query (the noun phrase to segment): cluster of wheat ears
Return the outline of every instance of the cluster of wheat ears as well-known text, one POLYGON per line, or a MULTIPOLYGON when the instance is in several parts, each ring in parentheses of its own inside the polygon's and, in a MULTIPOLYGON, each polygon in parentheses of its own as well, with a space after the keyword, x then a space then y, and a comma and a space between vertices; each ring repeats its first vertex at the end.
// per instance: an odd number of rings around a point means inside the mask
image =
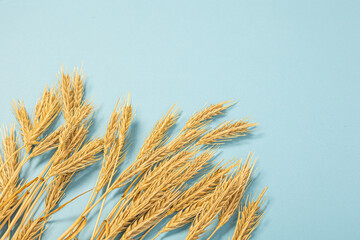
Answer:
POLYGON ((91 190, 91 195, 82 213, 77 219, 58 239, 75 239, 85 227, 90 213, 96 205, 97 220, 90 239, 141 239, 163 220, 163 227, 157 234, 155 238, 161 234, 191 224, 186 240, 198 239, 204 236, 208 239, 229 220, 231 216, 238 212, 238 219, 232 239, 249 239, 263 215, 263 205, 266 188, 255 198, 248 195, 247 190, 252 178, 254 166, 253 154, 249 154, 245 160, 235 159, 214 165, 213 158, 219 147, 224 142, 247 134, 256 124, 246 120, 226 121, 212 129, 209 124, 214 117, 223 114, 225 110, 231 106, 233 102, 226 102, 210 105, 192 115, 178 134, 170 138, 168 130, 176 123, 179 116, 179 110, 173 107, 157 122, 143 144, 137 155, 128 168, 117 174, 118 167, 125 159, 129 144, 129 129, 134 116, 133 108, 128 97, 117 103, 111 115, 103 136, 98 138, 89 139, 89 130, 95 108, 92 102, 84 98, 83 72, 75 69, 73 74, 64 73, 63 67, 58 75, 58 86, 46 88, 35 106, 33 113, 28 113, 23 102, 14 101, 13 110, 19 130, 18 138, 13 126, 3 128, 0 161, 0 240, 9 239, 41 239, 47 225, 52 215, 66 206, 71 208, 71 202, 77 198, 64 203, 62 199, 69 185, 78 172, 93 164, 98 160, 102 160, 101 168, 95 185, 91 190), (46 152, 50 159, 39 175, 33 179, 21 179, 20 173, 25 163, 46 152), (117 189, 122 193, 117 202, 107 216, 101 216, 108 194, 117 189), (53 123, 61 116, 65 119, 63 124, 51 131, 53 123), (200 178, 194 185, 187 185, 188 181, 194 178, 200 178))

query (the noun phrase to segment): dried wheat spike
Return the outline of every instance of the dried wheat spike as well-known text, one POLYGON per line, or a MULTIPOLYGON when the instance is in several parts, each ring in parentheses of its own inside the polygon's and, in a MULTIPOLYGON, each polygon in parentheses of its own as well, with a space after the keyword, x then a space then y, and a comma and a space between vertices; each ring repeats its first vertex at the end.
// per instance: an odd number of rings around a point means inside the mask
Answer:
POLYGON ((240 201, 241 201, 248 186, 251 175, 255 165, 255 162, 251 165, 253 154, 251 153, 250 152, 245 163, 241 168, 241 169, 236 172, 234 177, 238 179, 236 189, 237 187, 237 190, 231 193, 231 195, 227 202, 223 202, 223 206, 219 215, 218 216, 218 220, 219 220, 215 229, 212 233, 208 238, 209 239, 214 235, 216 231, 222 227, 230 218, 235 212, 238 207, 239 207, 240 201))
POLYGON ((25 226, 10 239, 17 240, 24 240, 24 239, 28 240, 32 240, 39 239, 44 230, 42 227, 42 224, 43 218, 38 218, 34 219, 29 219, 25 226))
MULTIPOLYGON (((158 220, 162 218, 162 217, 169 209, 174 201, 177 197, 179 193, 177 192, 173 192, 165 196, 154 204, 147 213, 142 216, 132 223, 126 230, 121 239, 128 240, 132 239, 150 228, 155 224, 156 224, 158 220)), ((110 233, 110 237, 112 236, 110 233)))
POLYGON ((18 185, 19 173, 18 169, 19 167, 19 154, 18 150, 17 139, 15 136, 15 132, 14 127, 11 127, 10 130, 5 129, 2 133, 2 153, 0 153, 0 193, 1 191, 0 200, 0 222, 9 217, 13 214, 19 204, 20 204, 21 186, 18 185), (2 158, 2 155, 3 154, 4 159, 2 158))
POLYGON ((177 229, 193 221, 194 218, 200 213, 204 206, 210 198, 208 194, 202 198, 195 201, 191 205, 175 214, 171 219, 157 234, 153 239, 157 238, 160 234, 177 229))
POLYGON ((45 198, 45 215, 49 214, 53 209, 55 209, 58 204, 63 197, 66 189, 71 181, 73 174, 68 174, 64 175, 59 175, 54 177, 51 182, 50 185, 49 189, 45 198))
POLYGON ((263 216, 263 210, 261 210, 261 207, 263 203, 262 198, 263 198, 266 191, 267 191, 267 186, 261 193, 255 202, 253 198, 251 201, 248 197, 244 207, 239 211, 238 219, 234 234, 232 238, 234 240, 246 240, 250 239, 251 235, 251 234, 259 224, 263 216))
POLYGON ((170 175, 175 171, 176 171, 182 167, 187 163, 188 163, 189 159, 193 157, 197 154, 199 153, 199 149, 186 149, 172 156, 147 171, 136 186, 136 190, 135 188, 134 191, 141 191, 146 189, 152 185, 153 185, 156 180, 159 179, 159 176, 166 176, 170 175))
MULTIPOLYGON (((143 214, 155 204, 168 194, 178 189, 187 181, 197 174, 208 162, 214 156, 214 151, 208 149, 206 152, 194 157, 189 154, 185 154, 179 153, 172 158, 186 162, 179 168, 170 170, 161 174, 157 174, 158 178, 153 179, 152 183, 146 188, 141 188, 142 182, 139 183, 140 187, 136 188, 130 195, 129 198, 133 197, 133 199, 125 210, 120 210, 121 214, 117 215, 117 218, 121 220, 112 224, 117 226, 118 231, 121 231, 127 227, 135 218, 135 217, 143 214), (143 192, 137 190, 139 189, 143 189, 143 192), (181 155, 181 158, 177 157, 181 155)), ((189 151, 189 153, 193 153, 193 151, 189 151)))
POLYGON ((207 203, 200 212, 195 219, 195 220, 191 226, 188 234, 185 240, 199 239, 202 234, 205 233, 207 227, 210 225, 221 210, 225 203, 227 203, 235 191, 237 191, 238 183, 238 178, 234 177, 230 177, 227 179, 222 180, 211 195, 211 197, 207 203))
MULTIPOLYGON (((104 159, 102 167, 100 171, 100 178, 96 190, 98 193, 108 183, 113 176, 117 167, 121 164, 125 157, 124 149, 126 142, 127 134, 131 123, 133 119, 132 107, 129 101, 125 102, 121 108, 121 114, 117 114, 115 110, 112 114, 112 118, 116 116, 119 118, 113 121, 117 124, 115 133, 112 133, 113 129, 109 130, 109 128, 115 128, 112 119, 108 126, 105 137, 108 133, 112 135, 112 140, 107 140, 110 144, 104 142, 104 147, 105 149, 108 144, 107 148, 111 150, 106 151, 104 150, 104 159)), ((109 137, 106 139, 110 139, 109 137)))
POLYGON ((198 214, 206 200, 209 196, 214 190, 218 184, 232 168, 232 166, 225 168, 221 167, 221 168, 214 167, 212 171, 211 171, 200 180, 179 196, 176 200, 171 208, 163 217, 167 217, 177 211, 181 212, 177 213, 161 232, 159 232, 157 236, 164 232, 169 231, 182 226, 190 222, 198 214))
POLYGON ((137 217, 142 215, 146 213, 156 202, 161 201, 162 198, 177 189, 177 185, 174 180, 179 178, 183 171, 179 171, 170 176, 159 176, 159 178, 143 192, 136 191, 130 193, 125 202, 114 217, 110 223, 110 228, 118 234, 126 229, 137 217))
POLYGON ((90 119, 86 119, 92 112, 94 108, 91 103, 89 104, 85 102, 80 106, 76 112, 72 117, 68 119, 64 126, 64 129, 60 132, 59 139, 59 148, 65 151, 70 148, 77 147, 78 141, 82 141, 85 137, 84 133, 87 133, 91 123, 90 119))
POLYGON ((84 95, 84 85, 83 81, 84 77, 84 72, 83 74, 82 69, 76 69, 74 68, 73 72, 73 76, 72 80, 73 88, 72 87, 73 93, 73 101, 74 101, 73 105, 75 109, 79 107, 81 105, 84 95))
POLYGON ((104 135, 104 154, 108 154, 108 152, 113 142, 117 142, 114 140, 116 139, 119 126, 120 118, 120 111, 117 103, 110 117, 110 118, 106 131, 104 135))
MULTIPOLYGON (((145 212, 152 204, 152 200, 162 196, 162 194, 170 189, 176 188, 176 183, 174 180, 182 175, 187 166, 189 166, 189 159, 195 156, 198 152, 198 150, 185 150, 176 154, 169 159, 155 166, 152 170, 148 170, 141 179, 132 191, 128 195, 126 201, 122 205, 121 211, 119 211, 119 215, 123 211, 128 207, 127 212, 131 212, 129 208, 135 207, 134 213, 139 214, 145 212), (137 203, 142 207, 136 208, 137 203), (130 203, 127 207, 126 203, 130 203), (152 189, 151 191, 148 189, 152 189), (176 172, 174 171, 179 170, 176 172)), ((180 181, 178 185, 181 185, 180 181)), ((120 216, 118 219, 122 219, 120 216)))
POLYGON ((31 158, 38 156, 48 151, 57 147, 59 143, 59 138, 61 131, 62 133, 63 128, 61 127, 42 139, 37 145, 35 145, 31 152, 30 157, 31 158))
POLYGON ((72 75, 65 73, 63 67, 61 67, 61 72, 58 77, 58 80, 60 88, 61 95, 62 109, 65 120, 67 121, 74 116, 80 107, 84 104, 83 100, 84 94, 84 85, 83 81, 84 75, 81 70, 76 70, 75 67, 72 75))
POLYGON ((200 128, 196 129, 192 129, 184 132, 180 134, 175 138, 165 145, 160 147, 150 154, 142 158, 137 160, 131 164, 128 168, 124 170, 120 176, 115 180, 112 186, 113 189, 121 187, 132 178, 138 174, 147 171, 150 167, 175 154, 181 150, 189 146, 201 136, 205 133, 205 129, 200 128))
POLYGON ((174 107, 170 107, 172 108, 156 123, 148 137, 145 140, 143 145, 140 150, 138 154, 137 159, 141 159, 153 152, 156 148, 162 144, 166 139, 165 139, 167 131, 175 124, 179 116, 179 111, 178 109, 174 109, 174 107))
POLYGON ((187 162, 185 166, 181 167, 178 171, 175 171, 168 175, 159 175, 148 188, 141 192, 137 191, 132 191, 127 198, 129 204, 123 204, 118 212, 110 223, 110 226, 114 228, 119 233, 129 226, 134 219, 138 216, 145 214, 156 202, 161 200, 165 196, 170 193, 179 188, 179 185, 183 185, 181 179, 183 175, 187 176, 186 171, 188 170, 191 164, 190 162, 187 162))
POLYGON ((27 111, 23 102, 17 102, 13 101, 13 112, 15 116, 20 127, 21 134, 23 143, 27 152, 30 152, 34 140, 31 133, 32 125, 27 111))
POLYGON ((83 169, 97 161, 98 160, 94 157, 103 150, 103 139, 96 139, 91 141, 90 141, 84 145, 81 149, 77 150, 67 159, 59 163, 54 165, 49 171, 49 176, 61 175, 70 174, 74 173, 83 169))
POLYGON ((208 194, 214 191, 214 190, 220 181, 225 178, 226 174, 231 170, 232 166, 231 166, 227 168, 222 167, 215 169, 217 168, 215 168, 206 175, 182 194, 177 200, 173 207, 172 211, 179 211, 186 208, 192 204, 192 203, 197 201, 201 199, 208 194))
POLYGON ((240 136, 243 136, 250 131, 250 128, 259 125, 256 123, 250 123, 246 121, 246 118, 245 120, 233 121, 226 121, 221 124, 217 127, 203 136, 199 141, 198 144, 208 145, 215 144, 220 144, 224 142, 240 136))
POLYGON ((69 158, 72 153, 76 151, 76 152, 79 151, 80 147, 85 141, 87 132, 88 132, 89 125, 80 125, 82 126, 76 128, 69 124, 65 124, 64 128, 63 129, 60 133, 58 139, 59 137, 59 144, 57 144, 57 149, 51 159, 52 167, 50 168, 53 168, 66 159, 69 158), (68 139, 66 139, 66 136, 68 136, 68 139))
POLYGON ((55 120, 61 111, 60 96, 55 88, 51 88, 49 89, 45 88, 42 98, 38 102, 35 107, 35 114, 31 132, 34 143, 35 145, 38 139, 50 126, 55 120))
POLYGON ((234 104, 229 101, 226 101, 210 105, 196 113, 192 116, 190 118, 187 122, 184 128, 184 130, 186 130, 199 127, 201 126, 205 123, 209 121, 214 117, 223 114, 226 109, 233 105, 234 104))
POLYGON ((8 132, 6 128, 2 134, 2 151, 4 158, 3 160, 0 152, 0 168, 1 166, 0 175, 0 192, 4 193, 3 192, 6 186, 9 184, 11 189, 15 189, 18 181, 19 176, 13 178, 14 173, 15 175, 19 164, 19 157, 17 139, 15 136, 15 131, 13 125, 8 132))

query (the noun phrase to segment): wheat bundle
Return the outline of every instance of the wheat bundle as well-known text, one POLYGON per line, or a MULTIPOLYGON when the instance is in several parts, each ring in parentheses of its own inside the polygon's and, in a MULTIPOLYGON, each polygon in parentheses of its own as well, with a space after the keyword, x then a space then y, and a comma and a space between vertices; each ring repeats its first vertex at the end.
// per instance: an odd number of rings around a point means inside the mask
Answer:
POLYGON ((178 121, 181 111, 174 106, 156 123, 144 142, 133 162, 118 174, 119 167, 126 158, 130 145, 131 125, 135 115, 129 96, 117 102, 109 120, 103 136, 91 137, 90 129, 95 110, 93 103, 84 97, 84 75, 82 70, 74 69, 72 74, 67 73, 61 68, 57 86, 44 89, 32 112, 28 111, 23 101, 13 101, 13 112, 18 126, 18 130, 13 126, 2 131, 2 141, 0 152, 0 240, 11 239, 45 239, 47 226, 54 223, 48 222, 53 214, 60 214, 63 207, 71 207, 71 202, 86 193, 91 192, 88 202, 80 215, 58 239, 82 239, 82 231, 88 230, 88 216, 94 214, 93 208, 100 207, 92 232, 91 239, 142 239, 162 221, 167 221, 162 229, 158 231, 155 238, 164 233, 191 223, 186 239, 212 238, 218 229, 225 225, 234 214, 239 211, 233 239, 249 239, 263 216, 263 206, 266 187, 255 201, 246 192, 250 185, 255 162, 251 153, 245 161, 235 159, 230 161, 213 164, 219 149, 225 142, 248 134, 257 124, 246 119, 225 121, 212 129, 211 124, 215 117, 223 115, 235 102, 226 101, 210 105, 193 114, 177 134, 169 135, 169 131, 178 121), (79 171, 83 171, 98 160, 103 160, 95 186, 67 202, 63 201, 67 191, 71 191, 71 183, 79 171), (48 160, 39 175, 32 179, 24 179, 20 174, 26 163, 32 164, 33 159, 45 153, 48 160), (106 216, 102 216, 108 195, 115 190, 121 191, 116 203, 106 216), (57 119, 63 118, 63 124, 56 127, 57 119))

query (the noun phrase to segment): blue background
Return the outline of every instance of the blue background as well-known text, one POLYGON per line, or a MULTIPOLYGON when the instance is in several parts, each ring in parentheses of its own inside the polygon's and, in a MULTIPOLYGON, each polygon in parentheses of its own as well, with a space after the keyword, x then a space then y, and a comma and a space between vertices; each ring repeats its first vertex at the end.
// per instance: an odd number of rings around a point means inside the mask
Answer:
MULTIPOLYGON (((10 106, 12 99, 23 99, 31 110, 46 84, 54 85, 62 62, 71 72, 73 67, 83 65, 87 76, 87 96, 94 100, 98 107, 95 122, 97 129, 94 136, 101 134, 118 97, 130 92, 136 109, 132 149, 126 164, 132 160, 152 126, 174 102, 184 111, 177 127, 182 126, 188 117, 206 104, 229 99, 237 100, 238 104, 229 111, 227 116, 216 121, 250 116, 260 124, 252 136, 225 146, 218 159, 246 156, 251 149, 259 159, 253 191, 269 185, 268 202, 264 219, 253 239, 360 239, 360 187, 359 137, 360 129, 359 97, 360 83, 360 1, 305 0, 297 1, 133 1, 38 1, 1 0, 0 5, 0 124, 10 124, 13 120, 10 106)), ((81 212, 88 199, 87 194, 52 217, 44 239, 56 239, 81 212)), ((98 164, 80 174, 68 190, 64 202, 93 186, 98 172, 98 164)), ((235 222, 234 218, 214 239, 228 239, 232 233, 235 222)), ((38 160, 31 162, 24 174, 35 175, 44 163, 38 160)), ((184 239, 188 229, 184 228, 166 235, 161 236, 165 239, 184 239)), ((80 239, 89 239, 90 231, 81 233, 80 239)), ((116 201, 112 195, 109 205, 116 201)))

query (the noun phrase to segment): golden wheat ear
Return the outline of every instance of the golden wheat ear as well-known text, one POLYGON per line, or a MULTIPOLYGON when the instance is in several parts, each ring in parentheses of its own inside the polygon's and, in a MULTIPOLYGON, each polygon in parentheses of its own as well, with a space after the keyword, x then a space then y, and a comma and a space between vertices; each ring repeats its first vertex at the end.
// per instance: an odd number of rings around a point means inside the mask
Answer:
POLYGON ((150 228, 155 224, 159 221, 158 220, 162 218, 162 215, 166 214, 166 213, 172 204, 179 194, 178 192, 172 192, 172 193, 166 196, 159 201, 155 203, 155 205, 145 214, 131 224, 126 230, 123 235, 121 239, 132 239, 145 231, 150 228))
POLYGON ((31 147, 33 142, 33 138, 31 134, 32 126, 29 115, 25 107, 24 102, 16 101, 18 102, 13 101, 12 106, 13 104, 13 112, 17 121, 19 125, 21 137, 26 150, 29 153, 31 151, 31 147))
POLYGON ((98 192, 109 183, 112 179, 117 167, 118 167, 125 158, 125 147, 129 129, 131 123, 133 119, 133 110, 129 98, 119 107, 119 102, 117 103, 115 108, 111 115, 109 123, 105 133, 104 140, 104 157, 102 166, 100 172, 99 180, 96 187, 96 192, 98 192))
POLYGON ((209 196, 206 196, 201 199, 197 201, 193 202, 195 203, 180 211, 172 217, 170 221, 161 229, 153 239, 157 238, 160 234, 177 229, 187 224, 192 222, 195 217, 199 214, 209 199, 209 196))
POLYGON ((58 116, 61 111, 61 105, 59 92, 54 88, 45 88, 42 96, 40 100, 35 106, 35 110, 33 124, 31 134, 36 144, 38 139, 53 123, 58 116))
POLYGON ((236 186, 233 187, 237 190, 230 192, 231 195, 230 198, 222 203, 222 208, 218 216, 218 220, 217 225, 211 235, 206 239, 210 239, 215 233, 218 230, 226 223, 235 212, 239 205, 249 184, 250 178, 253 171, 255 164, 255 160, 252 164, 253 154, 249 152, 247 159, 240 169, 240 162, 239 166, 233 177, 237 179, 236 186))
POLYGON ((251 128, 256 126, 259 124, 255 123, 247 122, 247 118, 242 120, 234 121, 226 121, 217 126, 217 127, 206 134, 199 140, 198 144, 207 145, 220 144, 230 140, 241 136, 245 136, 248 132, 249 133, 251 128))
POLYGON ((244 205, 239 211, 239 213, 237 223, 232 239, 235 240, 246 240, 250 239, 251 235, 251 234, 256 228, 259 224, 261 219, 262 219, 264 211, 265 210, 261 209, 263 204, 265 200, 264 196, 267 190, 266 186, 258 197, 256 201, 253 199, 250 200, 250 197, 248 197, 244 205))
POLYGON ((235 104, 235 102, 233 101, 226 101, 215 104, 212 104, 197 112, 191 116, 185 125, 183 129, 184 130, 186 130, 196 128, 201 126, 206 123, 210 121, 216 116, 224 114, 225 110, 229 108, 231 106, 235 104))
POLYGON ((166 140, 166 134, 171 127, 176 123, 180 113, 178 109, 174 107, 176 106, 172 106, 168 112, 156 123, 148 137, 145 140, 143 145, 139 151, 137 158, 137 159, 141 159, 145 157, 147 155, 152 152, 166 140))
POLYGON ((15 189, 19 177, 18 176, 14 179, 11 178, 16 174, 19 175, 16 171, 19 165, 19 159, 20 153, 19 155, 17 139, 15 136, 15 131, 13 125, 9 130, 5 128, 2 132, 2 155, 5 157, 2 159, 0 151, 0 164, 1 168, 0 173, 0 192, 3 192, 6 186, 10 183, 12 189, 15 189))
POLYGON ((95 156, 102 151, 103 147, 103 139, 95 139, 85 143, 83 147, 75 151, 68 159, 53 166, 48 173, 50 177, 52 176, 61 175, 72 174, 84 169, 85 168, 94 163, 98 160, 95 156))

